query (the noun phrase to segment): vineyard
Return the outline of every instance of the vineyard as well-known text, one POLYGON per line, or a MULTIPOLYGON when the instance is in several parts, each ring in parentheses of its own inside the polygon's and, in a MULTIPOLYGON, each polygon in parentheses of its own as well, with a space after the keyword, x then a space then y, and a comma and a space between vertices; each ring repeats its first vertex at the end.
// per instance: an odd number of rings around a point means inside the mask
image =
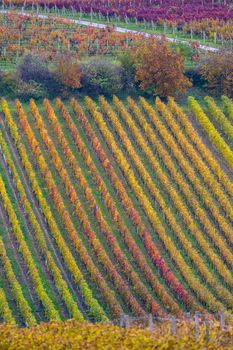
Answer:
POLYGON ((105 0, 83 0, 78 2, 65 0, 64 1, 56 0, 51 1, 43 0, 34 1, 30 0, 25 1, 19 0, 2 1, 2 12, 6 10, 11 12, 15 10, 19 14, 19 10, 23 13, 28 13, 37 15, 40 13, 57 17, 65 17, 93 22, 122 27, 145 32, 163 34, 175 38, 201 42, 210 45, 220 47, 224 46, 232 47, 233 31, 233 4, 231 0, 202 0, 198 1, 186 0, 134 0, 130 1, 126 0, 110 0, 106 2, 105 0))
POLYGON ((3 62, 14 63, 22 56, 29 52, 37 54, 45 54, 50 60, 60 53, 68 53, 76 58, 85 55, 91 56, 96 55, 107 55, 112 54, 117 51, 122 51, 129 47, 131 42, 142 39, 141 34, 135 35, 127 33, 117 33, 112 26, 101 29, 80 26, 71 23, 65 19, 54 18, 53 20, 19 15, 12 13, 5 15, 0 15, 0 58, 3 62))
POLYGON ((200 103, 192 97, 188 98, 188 108, 183 109, 170 97, 166 105, 157 97, 154 106, 143 97, 136 101, 129 97, 124 101, 114 96, 112 100, 106 100, 102 95, 97 102, 88 97, 82 102, 73 99, 67 104, 58 99, 53 102, 45 99, 41 105, 33 100, 23 105, 18 99, 15 103, 1 102, 0 139, 0 214, 1 226, 0 249, 0 320, 8 323, 32 326, 41 321, 74 319, 105 322, 118 320, 121 314, 125 314, 140 318, 149 314, 162 318, 169 314, 182 318, 187 312, 217 315, 224 309, 228 323, 232 323, 233 294, 232 250, 233 240, 232 233, 233 211, 232 207, 233 141, 233 101, 223 96, 221 106, 208 96, 200 103))

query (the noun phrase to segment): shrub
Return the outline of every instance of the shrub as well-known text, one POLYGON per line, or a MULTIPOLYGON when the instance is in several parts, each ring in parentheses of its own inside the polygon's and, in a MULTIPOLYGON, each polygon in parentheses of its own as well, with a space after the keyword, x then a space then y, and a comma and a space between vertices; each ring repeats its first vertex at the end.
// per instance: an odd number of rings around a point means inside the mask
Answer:
POLYGON ((31 81, 27 82, 21 79, 20 78, 15 72, 1 72, 0 75, 0 93, 2 97, 7 97, 12 99, 19 98, 24 101, 26 101, 30 100, 30 98, 38 99, 45 98, 47 93, 46 92, 41 85, 35 82, 36 81, 31 81))
POLYGON ((16 89, 17 89, 18 85, 18 80, 19 80, 15 73, 9 72, 0 72, 0 93, 2 97, 7 97, 14 98, 16 89))
POLYGON ((19 80, 18 82, 18 86, 15 91, 15 98, 18 98, 22 101, 28 101, 33 98, 33 99, 37 100, 38 99, 42 99, 47 97, 47 93, 40 84, 39 84, 34 81, 26 82, 22 80, 19 80))
POLYGON ((202 60, 201 65, 200 71, 203 78, 207 82, 205 86, 213 93, 218 96, 225 95, 230 96, 228 97, 233 97, 233 49, 228 51, 220 51, 216 53, 210 53, 207 57, 202 60))
POLYGON ((38 55, 28 54, 22 58, 22 60, 18 66, 17 71, 19 76, 23 81, 28 83, 33 81, 41 85, 42 88, 46 90, 50 98, 57 96, 60 92, 61 88, 60 84, 58 82, 56 75, 50 71, 48 65, 46 61, 43 57, 38 55))
POLYGON ((135 59, 133 54, 132 56, 132 50, 125 50, 124 52, 120 52, 117 56, 123 70, 123 79, 124 85, 126 89, 133 88, 135 85, 135 71, 136 67, 135 66, 135 59))
POLYGON ((124 85, 123 82, 123 72, 122 68, 118 65, 113 63, 106 59, 95 59, 81 64, 81 82, 82 88, 86 93, 100 95, 98 94, 110 95, 119 93, 122 89, 124 85))

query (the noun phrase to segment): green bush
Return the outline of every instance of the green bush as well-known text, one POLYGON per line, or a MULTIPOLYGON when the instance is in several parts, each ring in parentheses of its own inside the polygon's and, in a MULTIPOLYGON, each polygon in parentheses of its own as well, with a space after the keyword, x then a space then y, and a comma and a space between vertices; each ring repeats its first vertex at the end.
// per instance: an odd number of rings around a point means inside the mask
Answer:
POLYGON ((123 70, 119 64, 112 63, 108 60, 104 59, 96 59, 81 64, 81 81, 82 91, 88 94, 93 94, 100 95, 98 94, 110 95, 119 93, 123 89, 124 85, 123 80, 123 70))
POLYGON ((46 97, 47 93, 45 89, 39 84, 33 81, 27 82, 26 82, 19 78, 18 74, 14 72, 1 72, 0 75, 0 93, 2 97, 4 97, 12 99, 19 98, 23 101, 28 101, 30 98, 39 99, 46 97))

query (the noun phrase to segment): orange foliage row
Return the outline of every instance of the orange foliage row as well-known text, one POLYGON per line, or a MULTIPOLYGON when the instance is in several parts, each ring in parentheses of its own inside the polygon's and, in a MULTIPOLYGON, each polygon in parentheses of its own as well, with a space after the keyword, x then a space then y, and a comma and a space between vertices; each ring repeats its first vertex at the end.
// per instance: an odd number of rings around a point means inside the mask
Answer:
MULTIPOLYGON (((195 290, 200 298, 207 303, 212 310, 217 310, 221 305, 205 286, 200 287, 200 284, 197 278, 193 273, 189 265, 185 261, 181 253, 177 248, 170 236, 166 232, 156 212, 145 194, 136 177, 133 170, 130 167, 122 152, 119 148, 112 134, 109 130, 101 114, 97 111, 96 106, 90 98, 86 98, 86 103, 87 107, 97 124, 103 136, 114 155, 115 158, 118 163, 131 187, 143 208, 152 225, 168 251, 173 257, 182 274, 193 290, 195 290)), ((168 207, 166 205, 163 210, 167 217, 169 224, 175 231, 181 241, 185 241, 186 249, 202 273, 204 278, 211 284, 215 284, 215 289, 219 294, 220 298, 223 298, 227 303, 232 304, 232 295, 223 287, 219 288, 219 283, 213 281, 213 276, 208 269, 203 261, 194 249, 175 220, 168 207)), ((110 108, 108 115, 115 119, 116 117, 110 108)), ((136 165, 142 169, 140 159, 136 165)), ((135 155, 135 150, 131 150, 131 154, 135 155)), ((149 180, 148 175, 146 180, 149 180)))
MULTIPOLYGON (((49 205, 47 201, 43 195, 37 181, 36 177, 35 172, 28 158, 26 149, 22 143, 17 127, 12 117, 6 101, 3 101, 3 109, 7 124, 10 130, 11 135, 15 143, 21 159, 22 164, 25 169, 30 181, 32 188, 41 207, 43 211, 45 217, 50 228, 54 238, 60 250, 65 262, 73 277, 75 281, 79 287, 85 299, 90 314, 97 320, 107 320, 106 314, 100 306, 96 299, 94 299, 92 293, 87 284, 82 273, 79 268, 72 254, 60 232, 57 225, 52 213, 49 205)), ((25 115, 21 105, 18 100, 17 106, 19 115, 24 119, 25 115)), ((89 257, 86 255, 84 255, 84 260, 87 266, 89 266, 89 257)), ((39 164, 43 165, 43 156, 41 155, 39 164)), ((95 268, 91 275, 95 278, 95 268)), ((31 144, 35 144, 32 138, 30 140, 31 144)))
MULTIPOLYGON (((174 204, 177 210, 181 215, 187 227, 192 233, 197 241, 218 271, 225 279, 226 275, 226 268, 221 259, 211 248, 208 241, 198 227, 194 219, 188 209, 186 205, 168 177, 161 168, 160 164, 156 159, 152 150, 138 128, 136 126, 133 119, 123 106, 122 102, 114 96, 114 104, 129 127, 136 141, 145 154, 162 185, 167 191, 171 197, 174 204)), ((233 259, 233 256, 230 250, 213 225, 208 218, 206 213, 203 213, 202 217, 201 217, 206 230, 212 239, 214 243, 220 250, 221 254, 225 257, 226 261, 230 264, 233 259)), ((150 191, 158 203, 162 202, 157 193, 156 187, 149 181, 147 184, 150 191)), ((193 200, 195 203, 195 207, 197 216, 200 210, 200 205, 197 201, 193 200)), ((189 199, 194 198, 188 187, 189 199)), ((146 135, 149 131, 152 131, 148 125, 146 135)), ((182 182, 180 188, 187 183, 182 182)), ((123 133, 121 138, 125 140, 123 133)), ((157 143, 156 145, 156 150, 158 150, 157 143)), ((131 99, 131 107, 133 103, 131 99)), ((176 177, 173 178, 176 182, 176 177)), ((167 164, 167 161, 163 163, 167 164)), ((184 194, 187 195, 184 190, 184 194)), ((186 185, 185 189, 187 189, 186 185)))
MULTIPOLYGON (((82 226, 84 232, 92 246, 99 260, 103 265, 119 293, 124 299, 126 303, 136 315, 143 315, 144 313, 142 309, 132 294, 128 286, 123 279, 105 251, 91 226, 86 213, 78 197, 78 195, 70 180, 70 178, 52 140, 49 135, 42 119, 34 102, 31 99, 30 106, 35 119, 36 125, 39 130, 42 139, 48 150, 53 163, 61 179, 67 194, 71 202, 74 207, 74 211, 78 218, 82 226)), ((120 263, 124 263, 124 268, 127 273, 127 276, 131 278, 135 284, 134 287, 136 291, 141 290, 143 286, 135 275, 127 261, 122 259, 121 250, 118 245, 111 232, 111 231, 103 217, 101 211, 96 211, 96 218, 102 232, 106 237, 108 242, 111 242, 111 248, 113 249, 115 257, 119 260, 120 263)), ((87 184, 85 178, 81 175, 81 186, 85 188, 85 196, 90 204, 91 208, 95 208, 97 205, 90 188, 87 184)), ((63 140, 63 144, 66 148, 66 155, 70 161, 71 157, 73 161, 72 167, 74 167, 74 155, 73 158, 70 151, 64 143, 64 138, 63 140)), ((45 101, 45 105, 51 119, 52 117, 52 110, 48 110, 48 105, 45 101)), ((144 294, 148 292, 144 289, 140 296, 145 298, 144 294)), ((148 300, 148 295, 146 295, 146 301, 151 303, 150 297, 148 300)), ((74 171, 79 171, 80 176, 80 171, 75 166, 74 171)), ((158 311, 156 305, 154 305, 155 309, 154 311, 158 311)))
MULTIPOLYGON (((116 173, 97 137, 89 123, 80 105, 73 99, 71 103, 78 119, 91 143, 93 149, 99 158, 111 182, 114 187, 119 198, 123 206, 136 228, 152 260, 159 270, 165 280, 183 302, 193 308, 195 304, 192 298, 183 287, 166 264, 165 260, 163 259, 150 234, 144 224, 138 212, 135 208, 122 182, 116 173)), ((90 169, 104 197, 106 196, 107 191, 95 166, 92 161, 89 153, 82 141, 74 124, 71 118, 68 114, 63 105, 62 105, 59 100, 57 104, 60 109, 65 120, 70 130, 75 142, 83 157, 87 165, 90 169)), ((106 199, 109 210, 113 211, 113 214, 118 222, 122 225, 120 216, 116 215, 116 211, 109 195, 106 199)), ((134 254, 136 251, 134 247, 134 254)))
MULTIPOLYGON (((89 203, 91 208, 94 208, 94 214, 101 229, 107 240, 109 246, 113 252, 117 261, 120 263, 128 278, 130 278, 135 290, 143 300, 145 300, 147 306, 153 313, 157 313, 161 312, 160 308, 154 301, 148 293, 147 289, 142 283, 129 264, 124 255, 109 227, 100 208, 98 206, 94 196, 86 180, 78 163, 68 145, 55 114, 47 99, 44 103, 49 120, 50 120, 55 131, 58 139, 73 171, 84 192, 85 196, 89 203)), ((91 174, 93 178, 97 180, 95 173, 100 180, 98 183, 98 189, 103 188, 102 197, 106 205, 111 202, 113 211, 112 217, 118 229, 119 228, 124 240, 135 260, 144 273, 146 278, 151 284, 156 293, 162 299, 165 306, 168 306, 171 311, 178 314, 178 308, 165 290, 157 280, 150 269, 144 257, 133 240, 129 231, 121 219, 119 223, 120 216, 107 189, 94 164, 90 156, 88 159, 89 168, 94 168, 95 172, 91 174)), ((60 100, 57 100, 57 105, 61 107, 64 113, 69 113, 62 105, 60 100)), ((81 140, 81 146, 85 147, 79 136, 78 140, 81 140)))

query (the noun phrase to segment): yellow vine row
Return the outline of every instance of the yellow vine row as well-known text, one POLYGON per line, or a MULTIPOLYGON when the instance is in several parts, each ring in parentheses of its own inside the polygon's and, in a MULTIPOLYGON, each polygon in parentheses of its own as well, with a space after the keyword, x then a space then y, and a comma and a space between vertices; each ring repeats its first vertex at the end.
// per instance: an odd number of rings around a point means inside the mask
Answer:
POLYGON ((71 252, 61 234, 51 211, 50 206, 47 201, 43 195, 40 187, 36 178, 36 175, 27 154, 27 152, 24 146, 21 142, 21 139, 19 134, 18 129, 11 115, 7 102, 3 99, 2 107, 6 120, 8 126, 15 143, 21 159, 23 167, 24 167, 28 176, 33 190, 36 196, 42 210, 45 216, 54 238, 59 248, 68 268, 73 276, 75 281, 80 289, 80 290, 83 295, 89 310, 89 314, 93 316, 97 320, 106 320, 108 319, 105 313, 100 306, 97 300, 94 298, 90 289, 71 252))
POLYGON ((189 105, 191 109, 208 135, 211 141, 212 141, 222 154, 230 166, 232 169, 233 167, 233 152, 220 135, 207 116, 204 112, 201 107, 198 103, 193 97, 189 97, 188 99, 189 105))
POLYGON ((184 128, 187 134, 198 150, 205 159, 217 178, 221 183, 221 185, 225 187, 226 191, 228 192, 230 196, 233 196, 233 183, 225 172, 219 164, 216 158, 212 154, 208 147, 203 143, 200 137, 187 116, 182 109, 174 100, 174 98, 168 98, 168 106, 170 110, 178 119, 181 124, 184 128))
POLYGON ((233 241, 233 238, 231 234, 231 225, 227 222, 225 218, 221 213, 218 207, 209 192, 196 175, 194 170, 181 151, 176 142, 173 136, 166 128, 161 121, 156 112, 155 109, 150 106, 144 98, 140 98, 140 102, 147 115, 148 115, 154 126, 161 136, 164 142, 168 147, 174 155, 177 160, 179 165, 187 177, 194 186, 196 191, 205 204, 209 209, 227 238, 233 241))
POLYGON ((233 122, 233 100, 229 98, 226 96, 222 96, 222 102, 227 111, 228 114, 232 120, 233 122))
MULTIPOLYGON (((149 146, 146 140, 140 131, 136 126, 133 119, 129 113, 124 108, 122 103, 114 96, 114 103, 116 107, 120 112, 122 117, 128 125, 136 141, 145 154, 153 169, 161 182, 162 186, 166 188, 171 197, 174 204, 178 211, 182 216, 185 223, 201 246, 203 250, 223 277, 224 279, 225 273, 223 275, 223 270, 225 270, 225 266, 223 265, 222 261, 213 251, 210 246, 208 241, 203 234, 199 229, 196 224, 182 199, 179 194, 174 187, 168 177, 162 169, 159 163, 154 156, 153 152, 149 146)), ((230 265, 233 260, 233 255, 223 239, 219 235, 212 224, 208 222, 209 226, 205 226, 213 241, 219 248, 223 256, 224 256, 230 265)), ((205 225, 206 220, 204 220, 205 225)))
MULTIPOLYGON (((94 214, 99 225, 107 240, 108 245, 113 252, 116 259, 121 265, 126 274, 127 278, 130 278, 135 290, 142 299, 144 299, 148 309, 155 313, 161 312, 160 308, 149 294, 146 288, 132 268, 123 253, 116 239, 112 233, 105 219, 101 209, 98 206, 93 193, 87 182, 86 178, 83 175, 82 170, 70 148, 64 135, 61 129, 61 127, 53 110, 48 100, 44 100, 44 105, 49 119, 57 136, 57 138, 67 159, 74 174, 83 190, 85 196, 91 207, 94 208, 94 214)), ((174 303, 170 298, 167 292, 164 289, 164 298, 171 309, 174 312, 178 313, 179 308, 175 307, 174 303)), ((152 285, 157 285, 156 292, 163 297, 163 294, 159 291, 162 289, 156 280, 152 285)), ((147 271, 147 266, 143 256, 139 256, 143 261, 144 265, 140 264, 141 260, 139 260, 139 268, 143 267, 147 271)), ((129 247, 130 237, 126 227, 125 228, 124 235, 128 234, 126 241, 129 247)), ((132 249, 139 251, 134 242, 130 241, 132 249)), ((149 271, 151 277, 153 273, 149 271)))
POLYGON ((4 270, 6 274, 8 280, 13 294, 16 302, 19 308, 21 313, 23 316, 26 323, 26 325, 31 326, 35 325, 37 322, 28 303, 23 294, 21 286, 16 278, 16 277, 12 268, 11 263, 7 255, 5 247, 2 239, 0 236, 0 258, 4 267, 4 270))
MULTIPOLYGON (((48 150, 52 161, 61 179, 67 194, 71 202, 74 207, 74 210, 83 228, 83 231, 87 236, 99 260, 103 265, 113 283, 120 294, 125 300, 125 301, 135 314, 141 315, 145 314, 142 309, 132 294, 128 286, 123 279, 105 251, 91 226, 86 213, 79 199, 76 191, 72 184, 69 176, 59 155, 53 142, 50 137, 42 119, 36 106, 33 100, 30 103, 30 107, 34 116, 37 128, 38 128, 42 139, 48 150)), ((88 197, 92 195, 88 186, 88 197)), ((134 289, 137 289, 136 285, 134 289)), ((119 250, 117 253, 119 254, 119 250)))
POLYGON ((16 321, 9 306, 5 293, 3 289, 4 288, 0 288, 0 314, 4 322, 8 324, 16 324, 16 321))
POLYGON ((1 150, 5 157, 7 163, 10 169, 12 174, 22 203, 32 226, 34 230, 34 233, 41 251, 53 276, 58 291, 61 295, 71 315, 76 319, 82 319, 84 318, 77 305, 66 283, 62 277, 61 271, 57 266, 54 260, 52 255, 48 249, 44 234, 41 228, 33 211, 32 206, 30 202, 27 197, 24 187, 19 176, 13 160, 10 153, 6 143, 1 132, 0 133, 0 142, 1 150))
MULTIPOLYGON (((96 105, 90 98, 86 98, 86 106, 91 113, 108 145, 112 151, 126 178, 148 217, 155 230, 164 244, 167 250, 173 257, 182 274, 189 284, 192 289, 195 290, 199 297, 213 310, 217 310, 222 307, 222 303, 218 302, 205 286, 201 286, 197 279, 193 274, 190 268, 186 263, 181 254, 170 237, 166 233, 162 225, 158 216, 154 210, 150 202, 139 184, 133 171, 130 167, 122 152, 119 148, 112 134, 109 130, 105 122, 101 113, 97 111, 96 105)), ((191 243, 187 242, 189 249, 193 250, 191 243)), ((210 275, 212 281, 212 274, 211 276, 210 275)), ((205 265, 204 268, 206 270, 205 265)))
POLYGON ((212 117, 217 121, 220 128, 230 140, 232 143, 233 141, 233 126, 230 121, 229 121, 221 110, 216 104, 213 98, 206 95, 205 100, 206 101, 208 106, 208 110, 210 111, 212 117))
POLYGON ((24 237, 19 223, 10 199, 9 197, 2 178, 0 174, 0 193, 5 207, 8 214, 9 220, 11 224, 15 238, 16 238, 19 245, 19 250, 23 257, 26 263, 38 296, 42 303, 45 309, 47 316, 51 319, 59 320, 60 318, 59 312, 56 310, 43 285, 42 281, 35 263, 24 237))

